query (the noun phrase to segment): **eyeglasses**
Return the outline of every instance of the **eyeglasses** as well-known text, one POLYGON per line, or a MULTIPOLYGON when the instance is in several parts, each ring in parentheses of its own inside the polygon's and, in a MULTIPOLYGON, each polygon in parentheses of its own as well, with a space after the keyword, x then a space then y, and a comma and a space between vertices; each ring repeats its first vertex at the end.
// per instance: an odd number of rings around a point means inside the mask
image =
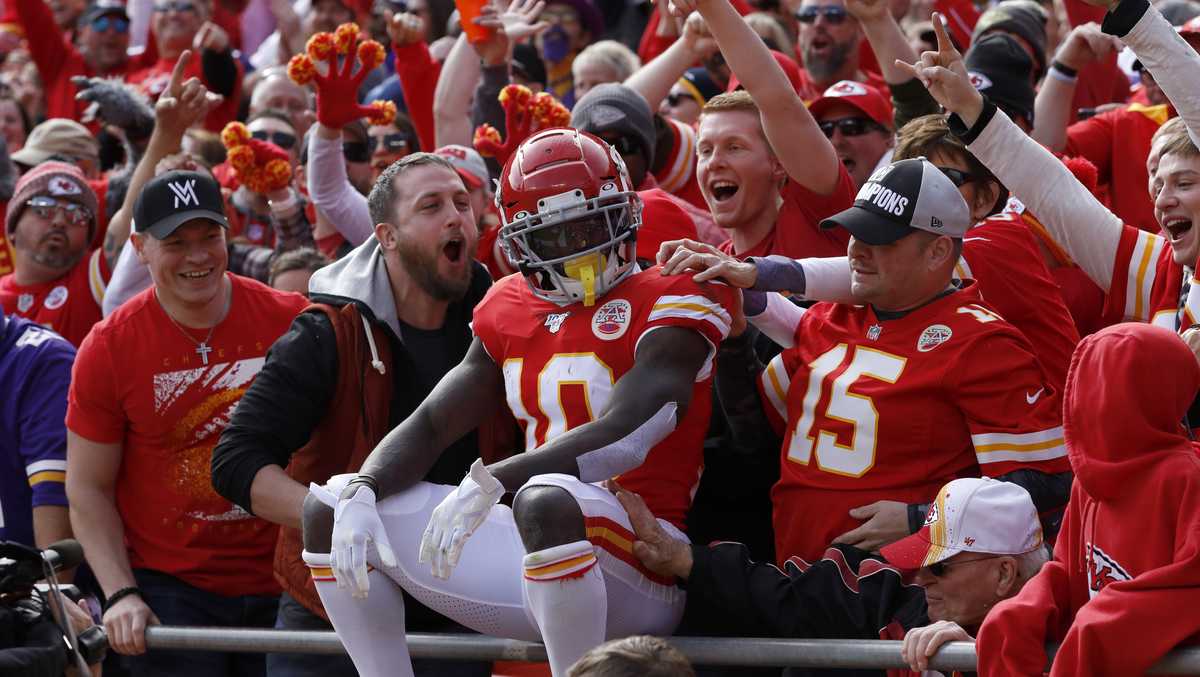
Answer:
POLYGON ((810 6, 802 8, 795 13, 795 17, 802 23, 809 24, 815 23, 819 15, 829 23, 835 25, 843 23, 848 18, 848 13, 844 7, 833 5, 825 5, 823 6, 810 6))
POLYGON ((295 135, 280 131, 270 132, 263 130, 259 130, 251 133, 251 137, 255 139, 272 143, 284 150, 290 150, 295 146, 297 139, 295 135))
POLYGON ((363 163, 369 162, 370 154, 368 143, 362 142, 343 142, 343 155, 346 162, 363 163))
POLYGON ((25 202, 26 206, 30 207, 38 217, 49 220, 53 218, 56 212, 64 215, 69 223, 73 225, 87 225, 92 221, 93 217, 92 213, 88 208, 76 203, 60 200, 46 196, 36 196, 25 202))
POLYGON ((938 169, 947 177, 948 177, 955 187, 960 187, 974 179, 974 175, 956 168, 939 166, 938 169))
POLYGON ((862 117, 850 117, 823 121, 819 123, 819 127, 827 138, 832 138, 835 129, 839 130, 843 136, 859 136, 873 130, 880 129, 879 125, 870 119, 862 117))
POLYGON ((994 555, 968 560, 964 560, 953 562, 940 561, 929 565, 925 568, 934 576, 940 578, 947 576, 947 569, 950 567, 993 559, 1005 556, 1003 555, 994 555))
POLYGON ((122 35, 127 33, 129 29, 129 20, 117 17, 103 16, 95 19, 91 23, 91 27, 95 32, 102 33, 106 32, 111 29, 117 33, 122 35))
POLYGON ((373 155, 379 147, 382 139, 382 145, 385 150, 389 152, 400 152, 410 147, 410 140, 409 136, 403 133, 393 133, 381 136, 369 136, 366 143, 368 154, 373 155))
POLYGON ((667 95, 665 99, 668 106, 673 108, 678 106, 681 102, 688 101, 695 101, 695 98, 690 95, 682 93, 672 92, 667 95))
POLYGON ((161 13, 177 12, 181 13, 185 12, 198 13, 198 9, 196 4, 189 2, 178 1, 174 2, 167 2, 155 5, 154 12, 161 13))

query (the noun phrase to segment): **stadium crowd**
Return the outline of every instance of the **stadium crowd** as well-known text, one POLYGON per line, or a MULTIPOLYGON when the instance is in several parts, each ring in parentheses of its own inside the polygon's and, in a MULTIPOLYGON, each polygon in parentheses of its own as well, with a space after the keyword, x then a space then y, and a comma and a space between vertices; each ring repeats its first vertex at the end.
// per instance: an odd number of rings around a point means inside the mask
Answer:
MULTIPOLYGON (((110 644, 104 675, 780 675, 780 669, 694 667, 660 638, 675 635, 901 640, 908 669, 860 673, 920 676, 946 641, 976 641, 980 675, 1042 675, 1047 644, 1060 644, 1050 675, 1140 675, 1171 649, 1200 641, 1200 405, 1200 0, 75 0, 2 0, 0 25, 0 540, 42 548, 67 537, 81 542, 87 562, 69 575, 110 644), (147 650, 145 628, 155 625, 337 630, 347 656, 147 650), (546 643, 548 666, 410 658, 405 632, 473 632, 546 643)), ((5 629, 0 653, 26 640, 5 629)))

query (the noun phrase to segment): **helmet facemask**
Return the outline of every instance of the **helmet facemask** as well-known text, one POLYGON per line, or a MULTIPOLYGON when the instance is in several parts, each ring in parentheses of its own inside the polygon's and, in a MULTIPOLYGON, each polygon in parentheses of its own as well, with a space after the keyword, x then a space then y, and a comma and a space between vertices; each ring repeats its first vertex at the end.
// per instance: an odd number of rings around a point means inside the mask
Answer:
POLYGON ((615 180, 602 184, 598 197, 588 199, 582 190, 576 189, 538 200, 538 213, 519 212, 500 231, 501 242, 511 260, 518 261, 534 296, 563 306, 582 301, 588 307, 627 276, 636 271, 636 233, 641 221, 642 202, 635 192, 620 190, 615 180))

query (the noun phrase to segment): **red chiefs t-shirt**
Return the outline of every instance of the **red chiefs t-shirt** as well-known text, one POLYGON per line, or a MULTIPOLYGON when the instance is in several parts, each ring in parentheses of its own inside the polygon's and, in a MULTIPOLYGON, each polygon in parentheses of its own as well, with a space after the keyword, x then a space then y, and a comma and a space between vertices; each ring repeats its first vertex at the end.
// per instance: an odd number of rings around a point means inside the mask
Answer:
POLYGON ((842 228, 822 229, 819 225, 820 221, 852 206, 856 193, 853 182, 845 167, 839 163, 839 179, 833 191, 828 195, 822 196, 789 179, 782 192, 783 202, 774 228, 758 243, 746 251, 734 251, 731 239, 719 245, 721 250, 743 259, 750 257, 762 257, 774 254, 795 258, 842 256, 846 255, 849 238, 849 232, 842 228))
POLYGON ((832 539, 862 524, 848 515, 850 509, 886 499, 918 504, 933 500, 942 484, 959 477, 998 476, 1026 466, 1050 473, 1069 471, 1061 422, 1061 393, 1049 382, 1027 339, 986 305, 972 280, 965 287, 897 319, 881 320, 870 306, 818 303, 805 313, 795 332, 796 344, 776 357, 762 374, 762 386, 769 408, 785 406, 787 423, 782 450, 781 478, 772 491, 777 558, 819 558, 832 539))
POLYGON ((95 250, 86 255, 63 277, 39 285, 18 285, 13 274, 0 277, 0 303, 5 313, 27 318, 53 330, 76 346, 80 346, 91 329, 102 317, 102 300, 111 272, 101 250, 95 250))
POLYGON ((1047 268, 1032 233, 1018 214, 1002 213, 988 218, 968 231, 964 240, 962 257, 954 272, 959 279, 975 279, 985 301, 1002 317, 1018 329, 1029 341, 1055 389, 1061 392, 1065 386, 1068 367, 1079 337, 1074 320, 1063 298, 1058 284, 1047 268))
POLYGON ((205 365, 196 347, 209 330, 184 331, 174 324, 158 302, 154 288, 143 291, 98 324, 80 348, 74 365, 66 422, 71 431, 94 442, 123 444, 123 457, 116 484, 116 505, 122 519, 131 566, 171 574, 198 588, 222 595, 271 594, 279 589, 271 570, 277 531, 275 525, 254 517, 214 492, 211 481, 211 453, 240 398, 264 364, 266 352, 308 302, 301 295, 273 290, 256 281, 229 274, 233 293, 228 315, 213 331, 208 343, 212 350, 205 365))
MULTIPOLYGON (((589 307, 578 303, 563 307, 535 297, 522 276, 511 275, 495 283, 474 310, 473 330, 495 363, 503 369, 508 406, 524 431, 526 451, 533 450, 569 430, 589 422, 608 406, 613 387, 633 366, 638 340, 657 328, 678 326, 693 329, 705 337, 715 349, 729 333, 735 290, 724 285, 696 284, 689 275, 661 276, 657 266, 629 277, 589 307)), ((712 356, 696 377, 695 389, 685 417, 668 437, 653 448, 641 466, 620 476, 621 485, 643 496, 654 514, 681 527, 703 465, 703 440, 710 416, 712 356)))

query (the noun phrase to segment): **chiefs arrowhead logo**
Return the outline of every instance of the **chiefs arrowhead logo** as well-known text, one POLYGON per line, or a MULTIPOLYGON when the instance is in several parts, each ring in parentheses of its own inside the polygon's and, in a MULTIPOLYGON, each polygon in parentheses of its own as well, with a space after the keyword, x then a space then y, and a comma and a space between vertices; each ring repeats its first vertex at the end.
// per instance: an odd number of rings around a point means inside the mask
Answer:
POLYGON ((824 93, 824 96, 846 97, 851 96, 864 96, 868 94, 867 90, 863 84, 857 82, 846 80, 842 80, 829 87, 824 93))
POLYGON ((1132 578, 1115 559, 1106 553, 1097 546, 1089 543, 1086 548, 1087 552, 1087 570, 1089 593, 1089 598, 1095 597, 1108 584, 1124 580, 1131 580, 1132 578))
POLYGON ((971 83, 977 90, 982 91, 986 90, 993 85, 992 81, 985 75, 976 71, 970 71, 968 75, 971 83))

